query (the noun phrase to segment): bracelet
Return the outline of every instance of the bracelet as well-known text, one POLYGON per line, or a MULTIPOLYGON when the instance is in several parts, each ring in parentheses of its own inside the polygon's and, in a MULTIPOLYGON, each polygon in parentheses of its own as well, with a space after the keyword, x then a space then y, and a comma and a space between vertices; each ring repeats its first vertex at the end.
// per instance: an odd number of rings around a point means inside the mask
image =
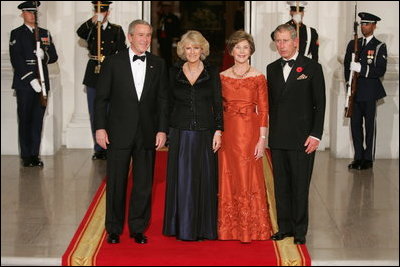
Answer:
POLYGON ((215 135, 220 136, 222 136, 222 133, 218 132, 215 132, 215 135))
POLYGON ((259 136, 263 139, 266 139, 266 136, 264 135, 259 136))

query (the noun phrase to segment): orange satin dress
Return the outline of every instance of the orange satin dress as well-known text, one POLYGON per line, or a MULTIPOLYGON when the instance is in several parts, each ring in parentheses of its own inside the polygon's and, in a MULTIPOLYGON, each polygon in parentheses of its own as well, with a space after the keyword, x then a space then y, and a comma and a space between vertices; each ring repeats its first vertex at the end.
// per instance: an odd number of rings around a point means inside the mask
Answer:
POLYGON ((221 75, 222 92, 224 111, 224 129, 221 148, 218 153, 219 168, 218 221, 218 240, 239 240, 243 242, 250 242, 254 240, 266 240, 270 238, 272 229, 269 215, 262 159, 256 160, 254 154, 256 145, 260 136, 260 127, 268 127, 268 102, 267 85, 265 76, 261 74, 257 76, 237 79, 221 75))

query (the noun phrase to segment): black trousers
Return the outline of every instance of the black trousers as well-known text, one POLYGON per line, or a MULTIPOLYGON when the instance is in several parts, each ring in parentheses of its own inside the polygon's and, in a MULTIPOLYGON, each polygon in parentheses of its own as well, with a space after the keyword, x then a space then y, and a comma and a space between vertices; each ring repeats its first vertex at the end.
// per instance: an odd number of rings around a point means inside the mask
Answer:
POLYGON ((307 155, 304 151, 288 150, 271 149, 275 191, 278 224, 280 232, 291 232, 295 234, 295 236, 302 237, 306 235, 308 227, 308 200, 309 190, 315 156, 315 152, 307 155))
POLYGON ((373 161, 375 157, 376 129, 376 101, 354 102, 353 111, 351 119, 351 129, 354 149, 355 151, 354 160, 368 160, 373 161), (364 146, 364 135, 365 137, 365 149, 364 146), (364 127, 365 129, 365 136, 364 133, 364 127))
POLYGON ((45 110, 46 108, 41 106, 40 101, 39 94, 35 92, 32 88, 22 88, 20 89, 16 89, 17 106, 18 120, 18 125, 19 141, 21 158, 25 159, 29 159, 31 157, 35 157, 39 155, 42 132, 43 121, 45 110))
POLYGON ((140 130, 138 130, 133 143, 130 147, 125 149, 113 148, 111 143, 107 153, 107 173, 108 175, 106 187, 106 217, 105 226, 108 233, 112 233, 121 234, 122 232, 125 219, 125 209, 128 173, 131 160, 133 161, 133 187, 129 202, 129 207, 128 224, 130 233, 143 233, 148 225, 151 213, 151 195, 152 189, 154 168, 155 150, 146 150, 143 146, 143 137, 140 130))

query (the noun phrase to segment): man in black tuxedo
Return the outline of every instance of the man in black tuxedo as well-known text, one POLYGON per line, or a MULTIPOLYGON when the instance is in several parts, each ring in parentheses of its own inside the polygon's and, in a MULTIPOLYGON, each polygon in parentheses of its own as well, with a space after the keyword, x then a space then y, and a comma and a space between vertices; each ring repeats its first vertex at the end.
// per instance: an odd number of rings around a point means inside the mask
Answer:
POLYGON ((312 174, 315 152, 321 140, 323 131, 325 107, 325 86, 322 68, 320 64, 298 53, 298 47, 299 41, 296 35, 296 30, 288 24, 284 24, 277 27, 274 33, 274 40, 281 58, 267 66, 267 76, 269 92, 270 121, 269 138, 269 146, 271 150, 279 231, 272 236, 272 240, 279 240, 294 235, 294 244, 304 244, 308 226, 308 198, 310 181, 312 174))
POLYGON ((119 243, 119 237, 123 229, 125 210, 126 189, 129 166, 132 158, 134 166, 133 170, 134 184, 129 204, 129 214, 128 221, 130 236, 134 238, 136 242, 142 244, 147 243, 147 238, 143 233, 148 225, 151 207, 151 195, 154 167, 155 149, 158 150, 165 145, 168 126, 168 111, 167 72, 164 60, 147 52, 151 42, 152 28, 150 24, 142 20, 135 20, 129 26, 128 38, 131 45, 128 49, 106 58, 98 79, 95 103, 95 117, 96 139, 97 143, 107 150, 107 172, 108 176, 106 190, 106 220, 105 224, 108 235, 107 243, 119 243))

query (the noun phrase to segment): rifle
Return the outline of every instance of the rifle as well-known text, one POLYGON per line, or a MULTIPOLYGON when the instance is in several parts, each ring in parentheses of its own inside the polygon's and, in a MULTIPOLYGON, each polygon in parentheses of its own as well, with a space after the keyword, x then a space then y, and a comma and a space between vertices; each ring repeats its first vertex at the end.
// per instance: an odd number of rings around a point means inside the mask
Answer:
MULTIPOLYGON (((353 108, 355 95, 357 90, 357 82, 359 75, 359 73, 352 71, 350 71, 349 81, 348 82, 346 86, 346 91, 345 112, 345 117, 351 117, 352 115, 353 108)), ((358 24, 356 19, 357 13, 357 1, 355 4, 355 17, 353 26, 354 42, 354 51, 352 54, 352 61, 357 62, 359 61, 358 35, 358 24)))
POLYGON ((36 44, 36 48, 37 64, 39 76, 38 78, 41 86, 41 92, 43 92, 39 95, 40 99, 40 102, 42 107, 46 107, 47 105, 47 94, 43 69, 42 60, 38 54, 37 52, 39 51, 40 47, 40 39, 38 23, 37 12, 38 5, 37 1, 34 1, 34 2, 36 9, 34 12, 35 22, 35 27, 34 31, 36 44))
MULTIPOLYGON (((300 39, 300 27, 299 23, 296 23, 296 27, 297 37, 299 41, 300 39)), ((298 15, 300 11, 299 10, 299 1, 296 1, 296 12, 298 15)))
MULTIPOLYGON (((101 33, 102 21, 97 21, 97 64, 94 71, 96 74, 100 73, 101 64, 102 60, 101 49, 101 33)), ((101 11, 101 1, 97 1, 97 13, 98 15, 101 11)))

